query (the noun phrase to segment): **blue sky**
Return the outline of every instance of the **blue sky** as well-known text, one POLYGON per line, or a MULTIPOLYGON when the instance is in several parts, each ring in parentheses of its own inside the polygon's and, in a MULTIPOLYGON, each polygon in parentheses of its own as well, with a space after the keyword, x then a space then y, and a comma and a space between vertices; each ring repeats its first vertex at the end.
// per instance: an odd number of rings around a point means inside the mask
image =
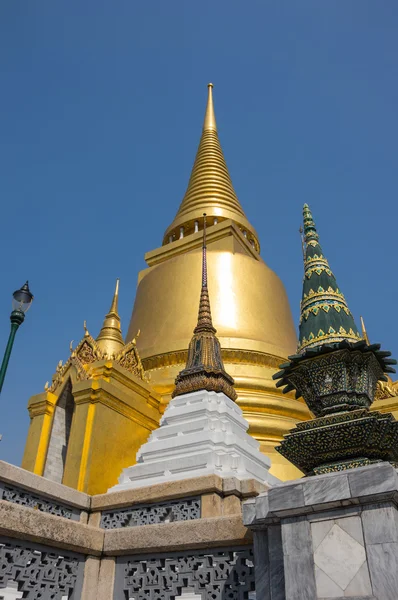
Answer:
POLYGON ((398 5, 395 0, 351 0, 347 2, 243 0, 193 1, 80 0, 28 2, 5 0, 0 5, 0 162, 1 234, 0 353, 8 338, 11 293, 28 278, 36 300, 18 334, 0 401, 1 459, 20 464, 28 425, 27 400, 50 380, 58 361, 68 357, 69 340, 81 340, 83 319, 96 336, 109 305, 116 276, 121 278, 120 312, 126 333, 134 298, 138 271, 144 267, 144 252, 158 247, 184 193, 200 135, 209 80, 213 82, 219 134, 238 197, 260 236, 263 258, 285 282, 295 319, 298 324, 302 268, 299 233, 302 203, 310 203, 320 234, 322 245, 356 320, 363 314, 371 340, 380 342, 398 358, 398 343, 395 313, 398 285, 395 273, 398 183, 397 145, 398 133, 398 5))

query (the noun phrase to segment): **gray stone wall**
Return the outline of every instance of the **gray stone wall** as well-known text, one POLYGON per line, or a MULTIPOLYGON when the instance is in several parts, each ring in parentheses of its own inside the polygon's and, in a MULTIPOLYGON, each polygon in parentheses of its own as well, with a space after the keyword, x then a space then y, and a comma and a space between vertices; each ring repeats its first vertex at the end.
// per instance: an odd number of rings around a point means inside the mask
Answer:
POLYGON ((270 525, 265 532, 254 532, 255 582, 256 597, 260 600, 268 599, 277 600, 285 600, 285 583, 284 560, 281 533, 281 529, 279 525, 270 525))
POLYGON ((67 450, 74 408, 74 399, 71 391, 72 385, 70 379, 66 384, 58 400, 54 413, 51 433, 44 472, 44 477, 56 482, 62 483, 67 450))
POLYGON ((323 600, 349 598, 359 600, 398 600, 398 478, 396 470, 387 462, 362 468, 289 482, 275 487, 244 506, 244 523, 253 528, 255 539, 256 587, 262 586, 264 600, 323 600), (271 532, 276 529, 281 532, 284 580, 279 574, 280 564, 275 565, 271 552, 270 540, 271 532))

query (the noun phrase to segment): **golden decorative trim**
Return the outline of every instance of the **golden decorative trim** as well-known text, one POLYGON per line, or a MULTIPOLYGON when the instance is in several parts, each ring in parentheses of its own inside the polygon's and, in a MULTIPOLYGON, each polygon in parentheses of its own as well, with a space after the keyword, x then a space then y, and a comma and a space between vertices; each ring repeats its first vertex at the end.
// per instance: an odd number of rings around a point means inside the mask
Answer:
POLYGON ((322 310, 327 314, 332 308, 336 310, 339 314, 342 309, 347 315, 351 315, 347 305, 335 300, 330 302, 319 302, 315 305, 311 306, 305 310, 303 310, 300 319, 300 324, 304 320, 306 321, 309 317, 311 313, 316 317, 320 310, 322 310))
POLYGON ((301 345, 300 344, 297 351, 302 352, 304 349, 319 345, 319 343, 335 343, 340 342, 345 339, 349 341, 358 342, 356 341, 362 340, 362 337, 354 332, 352 328, 347 332, 342 326, 336 332, 331 326, 326 334, 321 328, 316 336, 311 333, 308 340, 304 337, 303 337, 301 345))
POLYGON ((314 254, 313 256, 310 256, 305 259, 305 265, 309 265, 312 263, 322 262, 323 263, 328 265, 329 267, 327 259, 321 254, 321 255, 314 254))
POLYGON ((309 280, 314 272, 318 275, 321 275, 322 272, 325 271, 329 277, 333 275, 331 270, 330 267, 324 264, 321 264, 321 265, 309 268, 305 270, 305 277, 309 280))
POLYGON ((117 356, 115 360, 118 364, 137 377, 144 381, 148 382, 148 378, 145 374, 141 359, 139 355, 138 351, 136 347, 136 337, 137 339, 141 331, 138 331, 136 336, 133 340, 126 344, 119 354, 117 356))
MULTIPOLYGON (((191 251, 201 247, 202 241, 202 231, 194 232, 194 226, 195 220, 188 221, 183 238, 176 240, 171 244, 167 244, 149 252, 144 255, 144 259, 149 267, 157 265, 172 258, 191 251)), ((230 236, 239 241, 249 255, 257 261, 260 259, 258 252, 249 242, 238 225, 232 219, 219 217, 217 225, 210 225, 207 229, 208 245, 213 244, 230 236)))
POLYGON ((148 357, 142 359, 142 363, 145 371, 160 369, 169 366, 181 365, 185 365, 187 358, 188 354, 188 350, 183 350, 170 352, 148 357))
MULTIPOLYGON (((221 351, 223 362, 231 364, 245 364, 272 367, 278 370, 280 364, 286 361, 286 357, 280 357, 257 351, 245 350, 238 349, 222 348, 221 351)), ((188 357, 188 350, 180 350, 148 357, 141 360, 145 371, 149 371, 163 368, 168 366, 181 365, 185 365, 188 357)))
POLYGON ((376 387, 375 400, 385 400, 394 397, 398 396, 398 382, 393 382, 388 376, 388 381, 386 382, 379 380, 376 387))
POLYGON ((303 293, 303 299, 301 303, 301 310, 305 310, 309 305, 318 300, 322 300, 323 301, 328 300, 337 301, 347 306, 347 304, 344 295, 340 292, 338 288, 335 290, 330 286, 326 291, 320 286, 316 292, 313 289, 309 290, 308 294, 303 293))
POLYGON ((224 361, 233 364, 246 364, 262 366, 266 366, 279 369, 280 364, 286 361, 286 357, 277 356, 257 351, 236 349, 222 349, 222 356, 224 361))
POLYGON ((55 408, 55 404, 46 399, 41 402, 33 404, 32 406, 28 406, 29 413, 30 419, 41 415, 46 415, 51 416, 54 412, 55 408))

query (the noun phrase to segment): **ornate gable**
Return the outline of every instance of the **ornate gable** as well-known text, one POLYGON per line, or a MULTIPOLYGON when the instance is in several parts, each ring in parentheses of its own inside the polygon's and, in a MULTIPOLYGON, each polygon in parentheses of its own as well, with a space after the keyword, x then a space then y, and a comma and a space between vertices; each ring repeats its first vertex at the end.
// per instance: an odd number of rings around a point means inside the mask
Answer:
POLYGON ((74 350, 71 343, 70 347, 71 355, 64 364, 60 360, 53 376, 51 385, 47 382, 45 386, 45 390, 54 393, 64 382, 73 370, 72 381, 77 381, 86 380, 91 378, 94 365, 98 361, 111 359, 135 376, 144 381, 148 381, 148 377, 145 373, 136 345, 136 337, 123 347, 121 351, 114 357, 110 357, 106 352, 102 351, 97 342, 90 334, 87 329, 86 324, 84 323, 85 335, 74 350))
POLYGON ((135 338, 127 344, 117 356, 115 360, 118 364, 137 377, 145 381, 148 381, 148 377, 145 373, 138 351, 136 347, 136 340, 135 338))
POLYGON ((79 343, 75 350, 72 352, 72 356, 75 355, 79 362, 84 365, 88 365, 96 361, 104 358, 104 354, 99 347, 97 343, 94 339, 89 333, 85 325, 85 334, 83 339, 79 343))

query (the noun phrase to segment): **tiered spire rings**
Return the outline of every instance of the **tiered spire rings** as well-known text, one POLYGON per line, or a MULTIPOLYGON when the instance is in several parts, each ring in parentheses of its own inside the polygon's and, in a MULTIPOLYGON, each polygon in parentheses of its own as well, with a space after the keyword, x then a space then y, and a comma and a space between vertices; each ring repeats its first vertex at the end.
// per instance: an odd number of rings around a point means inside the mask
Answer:
POLYGON ((115 290, 110 309, 105 318, 100 332, 96 340, 100 349, 106 352, 110 355, 115 355, 125 346, 121 330, 121 320, 118 311, 119 279, 117 279, 115 290))
POLYGON ((187 363, 185 369, 180 372, 176 379, 176 386, 172 395, 173 397, 191 392, 202 390, 222 392, 232 400, 236 400, 237 396, 234 386, 234 380, 225 371, 221 355, 221 348, 212 321, 209 294, 207 284, 207 258, 206 235, 206 214, 204 213, 203 243, 202 254, 202 281, 197 324, 194 330, 194 334, 189 345, 187 363))
POLYGON ((176 215, 172 223, 165 232, 163 245, 194 232, 202 219, 204 210, 213 225, 213 218, 219 222, 230 218, 241 230, 255 249, 259 251, 258 237, 255 230, 247 219, 235 192, 219 140, 213 102, 213 83, 208 83, 208 98, 201 138, 186 192, 176 215))
POLYGON ((308 348, 316 347, 325 343, 339 342, 345 339, 352 342, 356 342, 362 338, 356 326, 343 294, 339 289, 335 278, 326 259, 323 254, 315 224, 308 204, 304 204, 303 210, 304 230, 304 270, 303 293, 301 305, 301 314, 299 330, 299 342, 298 351, 301 352, 308 348))

